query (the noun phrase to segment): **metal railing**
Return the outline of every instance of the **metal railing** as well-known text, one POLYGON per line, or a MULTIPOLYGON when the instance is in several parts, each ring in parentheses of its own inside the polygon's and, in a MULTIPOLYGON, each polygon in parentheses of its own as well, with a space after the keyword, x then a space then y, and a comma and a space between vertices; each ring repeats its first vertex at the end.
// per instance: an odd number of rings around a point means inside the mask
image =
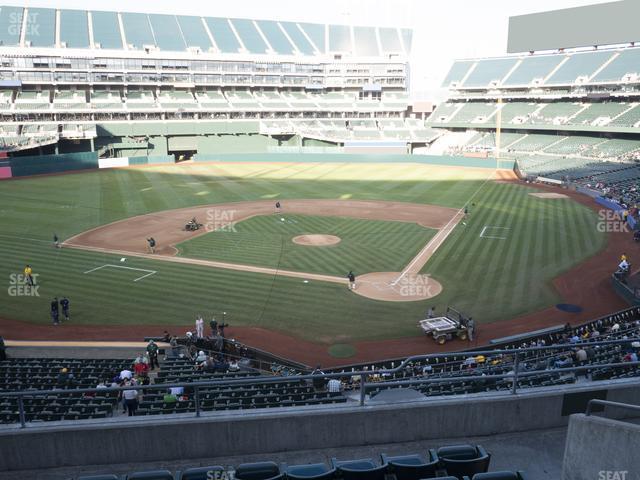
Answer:
POLYGON ((640 405, 627 404, 625 403, 609 401, 598 399, 591 399, 588 401, 587 408, 585 414, 587 416, 591 416, 592 410, 593 405, 608 406, 635 411, 640 413, 640 405))
POLYGON ((364 407, 368 388, 383 385, 387 387, 401 387, 415 384, 481 382, 489 380, 502 380, 511 382, 509 390, 510 394, 518 394, 518 381, 526 377, 564 373, 568 373, 615 368, 639 367, 640 362, 630 362, 599 364, 590 364, 574 367, 563 367, 541 370, 520 371, 521 364, 529 360, 540 360, 535 358, 527 358, 534 352, 560 351, 565 352, 583 346, 604 346, 630 344, 635 341, 640 341, 640 336, 621 340, 613 340, 598 342, 586 341, 577 343, 519 349, 479 350, 471 352, 444 353, 410 356, 393 369, 380 369, 287 376, 275 376, 271 377, 257 376, 237 377, 212 381, 163 383, 159 384, 101 388, 82 388, 16 391, 12 392, 0 392, 0 398, 17 398, 21 429, 26 427, 25 397, 53 395, 73 395, 89 393, 113 393, 129 390, 143 391, 164 390, 174 387, 193 389, 195 412, 195 416, 200 418, 202 410, 200 399, 201 389, 210 387, 244 385, 264 385, 295 382, 307 383, 320 380, 339 379, 347 377, 359 379, 359 405, 364 407), (371 377, 382 378, 402 371, 415 362, 426 360, 478 355, 505 356, 513 356, 513 363, 501 364, 501 368, 512 367, 508 373, 500 374, 480 375, 476 372, 469 375, 446 376, 433 378, 425 377, 405 380, 370 382, 371 377))

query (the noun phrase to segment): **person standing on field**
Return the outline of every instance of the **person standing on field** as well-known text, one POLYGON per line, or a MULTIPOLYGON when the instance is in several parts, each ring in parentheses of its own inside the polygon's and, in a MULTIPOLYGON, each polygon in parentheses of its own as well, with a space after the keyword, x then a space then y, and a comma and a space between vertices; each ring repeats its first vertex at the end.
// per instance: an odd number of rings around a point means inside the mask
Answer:
POLYGON ((33 276, 32 267, 28 264, 27 264, 24 269, 24 274, 26 281, 27 285, 32 286, 36 285, 35 284, 33 276))
POLYGON ((54 325, 58 325, 59 323, 59 303, 57 297, 55 297, 51 302, 50 311, 52 319, 54 325))
POLYGON ((63 297, 59 302, 62 309, 62 311, 66 321, 70 321, 69 312, 69 307, 70 303, 68 299, 69 298, 63 297))
POLYGON ((351 290, 355 290, 356 286, 356 278, 353 272, 351 271, 350 270, 347 276, 349 283, 349 289, 351 290))

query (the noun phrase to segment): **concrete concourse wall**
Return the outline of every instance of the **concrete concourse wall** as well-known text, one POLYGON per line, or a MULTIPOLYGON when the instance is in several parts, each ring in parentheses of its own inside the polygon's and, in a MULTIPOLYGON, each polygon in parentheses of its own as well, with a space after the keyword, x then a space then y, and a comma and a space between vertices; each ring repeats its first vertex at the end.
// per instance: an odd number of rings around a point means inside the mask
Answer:
MULTIPOLYGON (((457 398, 419 402, 346 407, 304 407, 295 409, 238 411, 202 415, 199 419, 191 416, 117 418, 97 424, 79 422, 47 426, 31 426, 25 429, 0 430, 0 471, 77 466, 179 460, 281 452, 295 450, 334 448, 404 442, 444 438, 478 436, 558 427, 568 424, 569 414, 584 410, 584 406, 573 403, 574 411, 567 411, 568 395, 592 395, 588 389, 573 388, 569 394, 561 390, 514 395, 457 398)), ((640 390, 633 383, 608 387, 598 384, 600 396, 614 401, 640 403, 640 390)))
POLYGON ((640 440, 640 425, 613 420, 605 418, 576 414, 571 416, 568 429, 562 475, 562 480, 630 480, 638 478, 640 470, 640 455, 638 455, 638 447, 640 440))

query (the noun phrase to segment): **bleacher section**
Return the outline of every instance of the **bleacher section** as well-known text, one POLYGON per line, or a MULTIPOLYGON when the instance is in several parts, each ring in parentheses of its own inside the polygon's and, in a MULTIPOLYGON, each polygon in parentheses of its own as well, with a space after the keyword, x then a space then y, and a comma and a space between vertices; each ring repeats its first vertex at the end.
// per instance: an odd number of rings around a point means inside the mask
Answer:
MULTIPOLYGON (((56 24, 56 9, 32 8, 2 7, 7 10, 7 18, 0 17, 5 22, 26 16, 38 15, 38 35, 26 29, 24 47, 62 47, 80 49, 88 49, 94 46, 102 49, 157 50, 171 52, 184 52, 194 48, 206 53, 238 53, 280 55, 314 55, 334 52, 351 53, 362 56, 379 56, 384 52, 408 54, 411 47, 411 30, 400 28, 354 27, 343 25, 328 25, 329 36, 325 46, 325 25, 278 21, 183 16, 136 13, 69 10, 60 10, 60 24, 56 24), (56 44, 56 30, 59 35, 60 44, 56 44), (356 37, 352 46, 352 35, 356 37), (382 52, 378 48, 379 41, 382 52)), ((3 45, 18 46, 21 36, 20 28, 0 38, 3 45)))

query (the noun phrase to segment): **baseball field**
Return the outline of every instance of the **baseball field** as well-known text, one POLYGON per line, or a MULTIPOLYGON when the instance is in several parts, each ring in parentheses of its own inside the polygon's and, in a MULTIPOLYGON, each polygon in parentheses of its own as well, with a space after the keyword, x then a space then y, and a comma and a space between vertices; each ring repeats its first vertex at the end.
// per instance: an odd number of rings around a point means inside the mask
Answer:
POLYGON ((222 315, 233 327, 259 327, 322 345, 421 336, 415 324, 429 307, 452 305, 473 316, 477 324, 500 322, 554 305, 562 299, 551 280, 605 248, 607 236, 596 229, 597 213, 570 198, 548 198, 532 195, 537 189, 512 182, 498 181, 493 170, 403 163, 211 163, 101 171, 0 182, 0 277, 8 284, 0 292, 0 317, 31 324, 50 325, 49 303, 54 296, 69 296, 73 323, 56 328, 90 325, 184 325, 187 331, 197 314, 222 315), (345 276, 350 269, 361 279, 373 271, 429 276, 442 288, 432 299, 414 301, 379 301, 348 290, 345 276), (37 296, 15 294, 16 277, 28 263, 37 275, 37 296), (305 235, 333 236, 340 241, 325 246, 292 241, 305 235), (206 226, 192 236, 180 231, 195 211, 206 226), (160 252, 146 255, 146 232, 156 232, 160 252), (59 249, 52 246, 53 233, 69 243, 59 249), (100 238, 95 247, 78 245, 91 236, 100 238), (280 213, 273 206, 278 199, 283 204, 280 213), (254 208, 238 216, 245 204, 254 208), (174 235, 163 236, 166 229, 175 229, 174 235), (354 210, 340 210, 340 201, 354 210))

